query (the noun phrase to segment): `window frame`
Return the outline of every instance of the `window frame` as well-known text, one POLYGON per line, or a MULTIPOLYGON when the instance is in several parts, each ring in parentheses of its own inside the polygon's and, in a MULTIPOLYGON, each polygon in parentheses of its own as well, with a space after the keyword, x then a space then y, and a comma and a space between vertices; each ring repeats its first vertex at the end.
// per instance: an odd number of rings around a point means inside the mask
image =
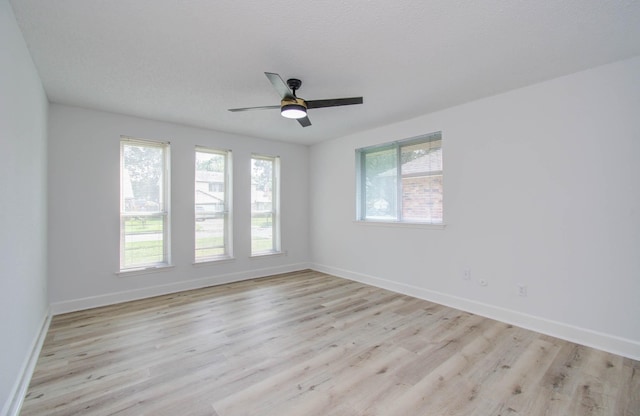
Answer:
MULTIPOLYGON (((440 150, 442 153, 442 132, 439 131, 401 140, 360 148, 355 150, 356 183, 356 215, 355 222, 362 224, 396 225, 421 227, 443 229, 445 225, 444 200, 442 204, 442 222, 436 222, 429 220, 405 219, 403 216, 403 203, 402 148, 418 144, 429 143, 440 141, 440 150), (391 169, 396 169, 396 179, 395 198, 396 196, 395 218, 367 218, 366 205, 366 184, 365 157, 370 154, 386 150, 395 150, 395 165, 391 169)), ((430 176, 440 175, 444 180, 444 171, 443 160, 441 160, 442 169, 429 171, 430 176)), ((444 189, 442 193, 444 199, 444 189)))
POLYGON ((119 217, 120 227, 119 252, 119 274, 169 267, 172 267, 171 256, 171 195, 170 191, 171 177, 170 141, 149 140, 124 136, 120 136, 120 190, 119 194, 120 213, 119 217), (124 150, 126 145, 142 146, 162 149, 162 183, 160 187, 161 197, 161 209, 154 211, 125 211, 124 182, 124 167, 125 163, 124 150), (126 265, 126 242, 125 219, 131 217, 161 217, 163 222, 162 239, 162 261, 157 262, 141 263, 126 265))
MULTIPOLYGON (((280 215, 280 176, 281 160, 279 156, 272 156, 261 154, 251 154, 251 169, 253 166, 253 160, 267 160, 273 162, 271 179, 272 187, 271 213, 272 227, 272 242, 271 249, 266 250, 254 251, 253 246, 254 239, 253 234, 253 220, 256 212, 253 208, 253 201, 250 201, 250 253, 251 257, 256 257, 281 254, 281 228, 280 224, 281 220, 280 215)), ((253 169, 250 173, 250 182, 251 180, 250 192, 253 192, 253 169)), ((263 217, 266 212, 258 212, 259 217, 263 217)))
POLYGON ((203 146, 196 146, 194 153, 194 251, 194 264, 201 264, 229 260, 233 258, 233 214, 232 205, 233 197, 232 174, 233 170, 232 166, 232 151, 227 149, 219 149, 203 146), (220 217, 224 219, 223 232, 223 245, 224 253, 216 255, 199 257, 197 255, 197 233, 198 217, 197 208, 198 204, 195 197, 197 190, 196 186, 197 176, 197 153, 206 153, 224 156, 225 160, 225 166, 223 175, 224 179, 224 207, 223 211, 213 213, 214 217, 220 217))

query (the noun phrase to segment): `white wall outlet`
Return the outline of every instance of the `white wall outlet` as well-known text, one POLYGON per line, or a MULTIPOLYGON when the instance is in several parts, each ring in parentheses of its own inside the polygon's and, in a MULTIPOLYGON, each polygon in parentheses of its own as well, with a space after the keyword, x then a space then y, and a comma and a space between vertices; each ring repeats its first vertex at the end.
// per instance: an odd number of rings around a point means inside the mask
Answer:
POLYGON ((488 285, 488 281, 484 279, 479 279, 478 282, 479 285, 482 286, 486 286, 488 285))
POLYGON ((471 270, 469 269, 465 269, 463 270, 463 274, 462 276, 463 280, 470 280, 471 278, 471 270))
POLYGON ((527 286, 525 285, 517 285, 517 292, 518 296, 525 297, 527 296, 527 286))

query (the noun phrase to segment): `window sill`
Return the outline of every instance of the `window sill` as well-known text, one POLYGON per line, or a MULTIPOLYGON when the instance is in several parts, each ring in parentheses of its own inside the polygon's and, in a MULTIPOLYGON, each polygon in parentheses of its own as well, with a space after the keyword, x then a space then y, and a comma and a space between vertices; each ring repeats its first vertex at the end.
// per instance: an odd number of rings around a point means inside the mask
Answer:
POLYGON ((355 220, 354 223, 358 225, 365 226, 395 227, 400 228, 411 228, 439 230, 444 230, 447 224, 434 224, 415 222, 386 221, 359 220, 355 220))
POLYGON ((289 253, 286 251, 270 251, 272 252, 268 252, 253 254, 249 257, 252 259, 262 258, 266 257, 277 256, 285 256, 289 253))
POLYGON ((212 258, 207 260, 199 261, 191 264, 195 267, 201 267, 213 265, 218 264, 233 262, 235 261, 235 258, 230 256, 223 256, 216 258, 212 258))
POLYGON ((129 269, 116 272, 115 274, 121 277, 148 274, 165 271, 175 268, 175 266, 171 265, 164 265, 160 266, 155 266, 133 269, 129 269))

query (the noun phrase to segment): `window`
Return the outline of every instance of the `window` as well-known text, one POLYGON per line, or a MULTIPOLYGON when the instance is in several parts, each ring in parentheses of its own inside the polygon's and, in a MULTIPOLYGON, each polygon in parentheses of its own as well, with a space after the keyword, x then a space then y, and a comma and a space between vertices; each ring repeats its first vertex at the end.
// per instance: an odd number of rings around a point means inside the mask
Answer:
POLYGON ((121 151, 120 160, 120 270, 123 271, 170 265, 169 234, 169 143, 156 142, 122 137, 120 144, 121 151))
POLYGON ((253 155, 251 161, 251 255, 260 255, 276 253, 280 251, 279 200, 279 157, 274 157, 253 155))
POLYGON ((377 221, 410 222, 433 224, 443 224, 443 180, 442 141, 440 132, 401 141, 356 150, 357 182, 357 219, 361 221, 377 221))
POLYGON ((230 178, 231 166, 231 152, 197 147, 195 153, 196 158, 195 169, 195 263, 223 259, 232 257, 231 248, 231 182, 230 178))

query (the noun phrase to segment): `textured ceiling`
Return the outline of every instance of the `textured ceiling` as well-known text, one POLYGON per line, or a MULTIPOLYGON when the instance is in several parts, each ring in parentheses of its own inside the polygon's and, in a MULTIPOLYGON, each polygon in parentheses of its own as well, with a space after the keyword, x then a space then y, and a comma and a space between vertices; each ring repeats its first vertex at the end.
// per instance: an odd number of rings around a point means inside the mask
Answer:
POLYGON ((50 101, 258 137, 310 144, 406 119, 465 102, 640 54, 640 0, 482 0, 318 0, 314 1, 254 0, 10 0, 50 101), (297 122, 282 118, 276 109, 231 114, 228 108, 279 104, 279 97, 264 75, 265 71, 278 73, 285 79, 296 76, 304 81, 298 95, 309 100, 364 95, 364 105, 309 110, 312 127, 302 128, 297 122))

